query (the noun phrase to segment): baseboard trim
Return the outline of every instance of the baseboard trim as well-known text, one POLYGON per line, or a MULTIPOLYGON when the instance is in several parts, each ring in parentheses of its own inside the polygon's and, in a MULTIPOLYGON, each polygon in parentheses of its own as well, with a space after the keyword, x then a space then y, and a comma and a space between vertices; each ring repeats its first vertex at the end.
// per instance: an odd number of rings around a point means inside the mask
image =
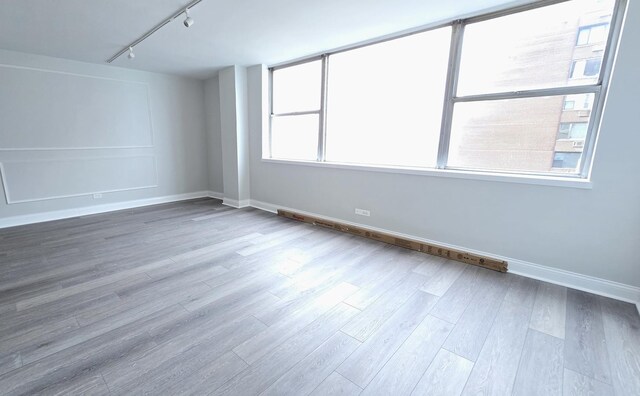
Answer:
POLYGON ((580 290, 623 301, 632 303, 639 307, 640 301, 640 288, 625 284, 564 270, 515 259, 509 259, 509 271, 516 274, 580 290))
POLYGON ((345 223, 353 226, 367 228, 379 232, 390 234, 402 238, 413 239, 425 243, 437 245, 456 250, 460 250, 479 255, 493 257, 508 262, 509 272, 519 275, 603 296, 635 304, 640 315, 640 288, 616 282, 537 264, 521 260, 463 247, 383 229, 363 224, 351 222, 283 206, 251 199, 250 205, 254 208, 274 213, 279 209, 298 212, 304 215, 320 217, 330 221, 345 223))
POLYGON ((223 200, 224 196, 224 194, 219 192, 212 191, 208 191, 208 197, 216 199, 223 200))
POLYGON ((128 201, 68 209, 16 216, 4 218, 0 218, 0 229, 17 226, 44 222, 109 212, 140 207, 206 197, 216 198, 213 195, 218 193, 206 191, 195 192, 157 197, 128 201))
POLYGON ((269 212, 276 214, 278 209, 282 209, 289 210, 290 208, 285 207, 271 204, 251 199, 250 202, 250 206, 254 208, 269 212))
POLYGON ((249 207, 250 205, 250 200, 248 199, 242 200, 238 200, 225 197, 223 197, 223 205, 226 205, 235 208, 242 208, 249 207))

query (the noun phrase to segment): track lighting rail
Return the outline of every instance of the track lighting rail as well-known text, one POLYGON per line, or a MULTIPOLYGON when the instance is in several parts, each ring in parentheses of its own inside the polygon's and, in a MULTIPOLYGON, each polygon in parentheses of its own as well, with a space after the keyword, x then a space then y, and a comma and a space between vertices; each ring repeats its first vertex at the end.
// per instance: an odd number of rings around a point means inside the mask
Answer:
MULTIPOLYGON (((111 63, 115 60, 121 56, 126 53, 133 54, 133 48, 156 32, 169 23, 183 14, 184 14, 193 7, 198 4, 204 0, 195 0, 188 4, 186 7, 182 8, 144 34, 132 42, 128 44, 106 61, 106 63, 111 63)), ((130 60, 134 57, 130 56, 130 60)), ((191 20, 191 24, 194 22, 191 20)))

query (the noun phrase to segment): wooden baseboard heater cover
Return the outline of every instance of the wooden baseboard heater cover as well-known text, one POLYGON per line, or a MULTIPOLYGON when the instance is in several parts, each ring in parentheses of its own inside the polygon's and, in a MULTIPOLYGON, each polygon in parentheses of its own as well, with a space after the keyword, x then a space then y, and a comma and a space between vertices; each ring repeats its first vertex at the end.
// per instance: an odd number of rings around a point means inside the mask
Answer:
POLYGON ((482 267, 501 272, 507 272, 508 268, 507 262, 492 258, 473 254, 409 239, 404 238, 400 238, 396 236, 346 224, 327 220, 320 218, 279 209, 277 215, 287 218, 340 231, 409 249, 465 263, 482 267))

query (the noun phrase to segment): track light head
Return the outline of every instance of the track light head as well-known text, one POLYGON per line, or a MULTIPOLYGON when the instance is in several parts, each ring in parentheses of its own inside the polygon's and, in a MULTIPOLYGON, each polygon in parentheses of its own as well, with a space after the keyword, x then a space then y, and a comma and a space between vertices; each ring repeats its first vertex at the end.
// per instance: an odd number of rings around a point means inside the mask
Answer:
POLYGON ((133 51, 133 47, 129 47, 129 51, 128 56, 129 59, 134 59, 135 57, 135 53, 133 51))
POLYGON ((192 26, 194 24, 194 20, 189 15, 189 8, 185 9, 185 14, 186 18, 183 22, 183 25, 188 28, 192 26))

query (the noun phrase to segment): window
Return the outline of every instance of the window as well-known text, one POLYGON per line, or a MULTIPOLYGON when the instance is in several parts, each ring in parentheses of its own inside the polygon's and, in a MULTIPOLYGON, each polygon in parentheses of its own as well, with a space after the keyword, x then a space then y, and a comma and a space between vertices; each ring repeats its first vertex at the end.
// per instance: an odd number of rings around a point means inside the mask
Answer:
POLYGON ((584 45, 588 45, 601 43, 605 42, 607 37, 609 23, 604 24, 599 24, 587 26, 580 27, 578 32, 577 41, 576 45, 580 46, 584 45))
MULTIPOLYGON (((549 6, 466 24, 464 28, 457 92, 458 96, 559 87, 576 84, 567 79, 567 68, 573 60, 574 42, 563 41, 563 35, 574 33, 580 16, 589 12, 585 1, 575 0, 549 6), (567 26, 567 20, 575 20, 573 27, 567 26)), ((589 84, 585 80, 579 84, 589 84)))
POLYGON ((322 65, 320 61, 312 61, 300 65, 279 69, 273 72, 273 95, 272 99, 273 107, 273 114, 271 122, 271 146, 272 156, 276 158, 307 160, 315 160, 317 156, 317 149, 318 133, 320 129, 321 87, 322 65))
POLYGON ((583 139, 586 137, 588 124, 587 122, 572 123, 568 123, 562 122, 559 126, 558 139, 583 139))
POLYGON ((552 167, 560 169, 574 169, 577 167, 581 157, 581 153, 571 152, 556 152, 554 155, 552 167))
POLYGON ((449 167, 460 169, 479 169, 518 172, 553 172, 550 165, 559 132, 558 116, 561 111, 561 97, 555 96, 521 98, 498 100, 485 100, 462 102, 455 105, 452 123, 448 163, 449 167))
POLYGON ((581 78, 593 78, 598 76, 600 70, 602 59, 600 58, 591 58, 593 59, 578 60, 572 62, 570 74, 570 78, 574 79, 581 78))
POLYGON ((543 5, 536 4, 492 15, 482 15, 402 37, 330 53, 301 62, 271 68, 271 127, 266 158, 381 166, 500 172, 586 177, 591 159, 592 147, 608 80, 611 51, 616 44, 608 41, 610 23, 620 24, 622 16, 615 11, 627 0, 569 1, 543 5), (590 59, 582 46, 603 43, 597 52, 587 48, 590 59))
POLYGON ((572 110, 587 111, 592 109, 594 100, 594 94, 578 94, 574 95, 567 95, 564 101, 563 110, 567 111, 572 110))
MULTIPOLYGON (((458 84, 455 94, 446 167, 456 169, 535 173, 540 174, 558 173, 552 164, 558 139, 585 139, 591 115, 590 111, 580 115, 580 123, 575 123, 575 128, 565 132, 561 127, 563 111, 585 107, 586 97, 594 97, 600 90, 600 86, 592 80, 598 80, 602 58, 575 60, 575 45, 564 38, 573 31, 574 36, 581 16, 593 14, 595 3, 569 1, 531 10, 483 20, 465 25, 462 43, 458 84), (567 65, 573 65, 569 79, 567 73, 567 65), (592 91, 578 94, 573 90, 592 91)), ((602 2, 595 7, 604 7, 598 13, 612 13, 612 4, 602 2)), ((580 173, 581 169, 573 168, 574 174, 580 173)))

